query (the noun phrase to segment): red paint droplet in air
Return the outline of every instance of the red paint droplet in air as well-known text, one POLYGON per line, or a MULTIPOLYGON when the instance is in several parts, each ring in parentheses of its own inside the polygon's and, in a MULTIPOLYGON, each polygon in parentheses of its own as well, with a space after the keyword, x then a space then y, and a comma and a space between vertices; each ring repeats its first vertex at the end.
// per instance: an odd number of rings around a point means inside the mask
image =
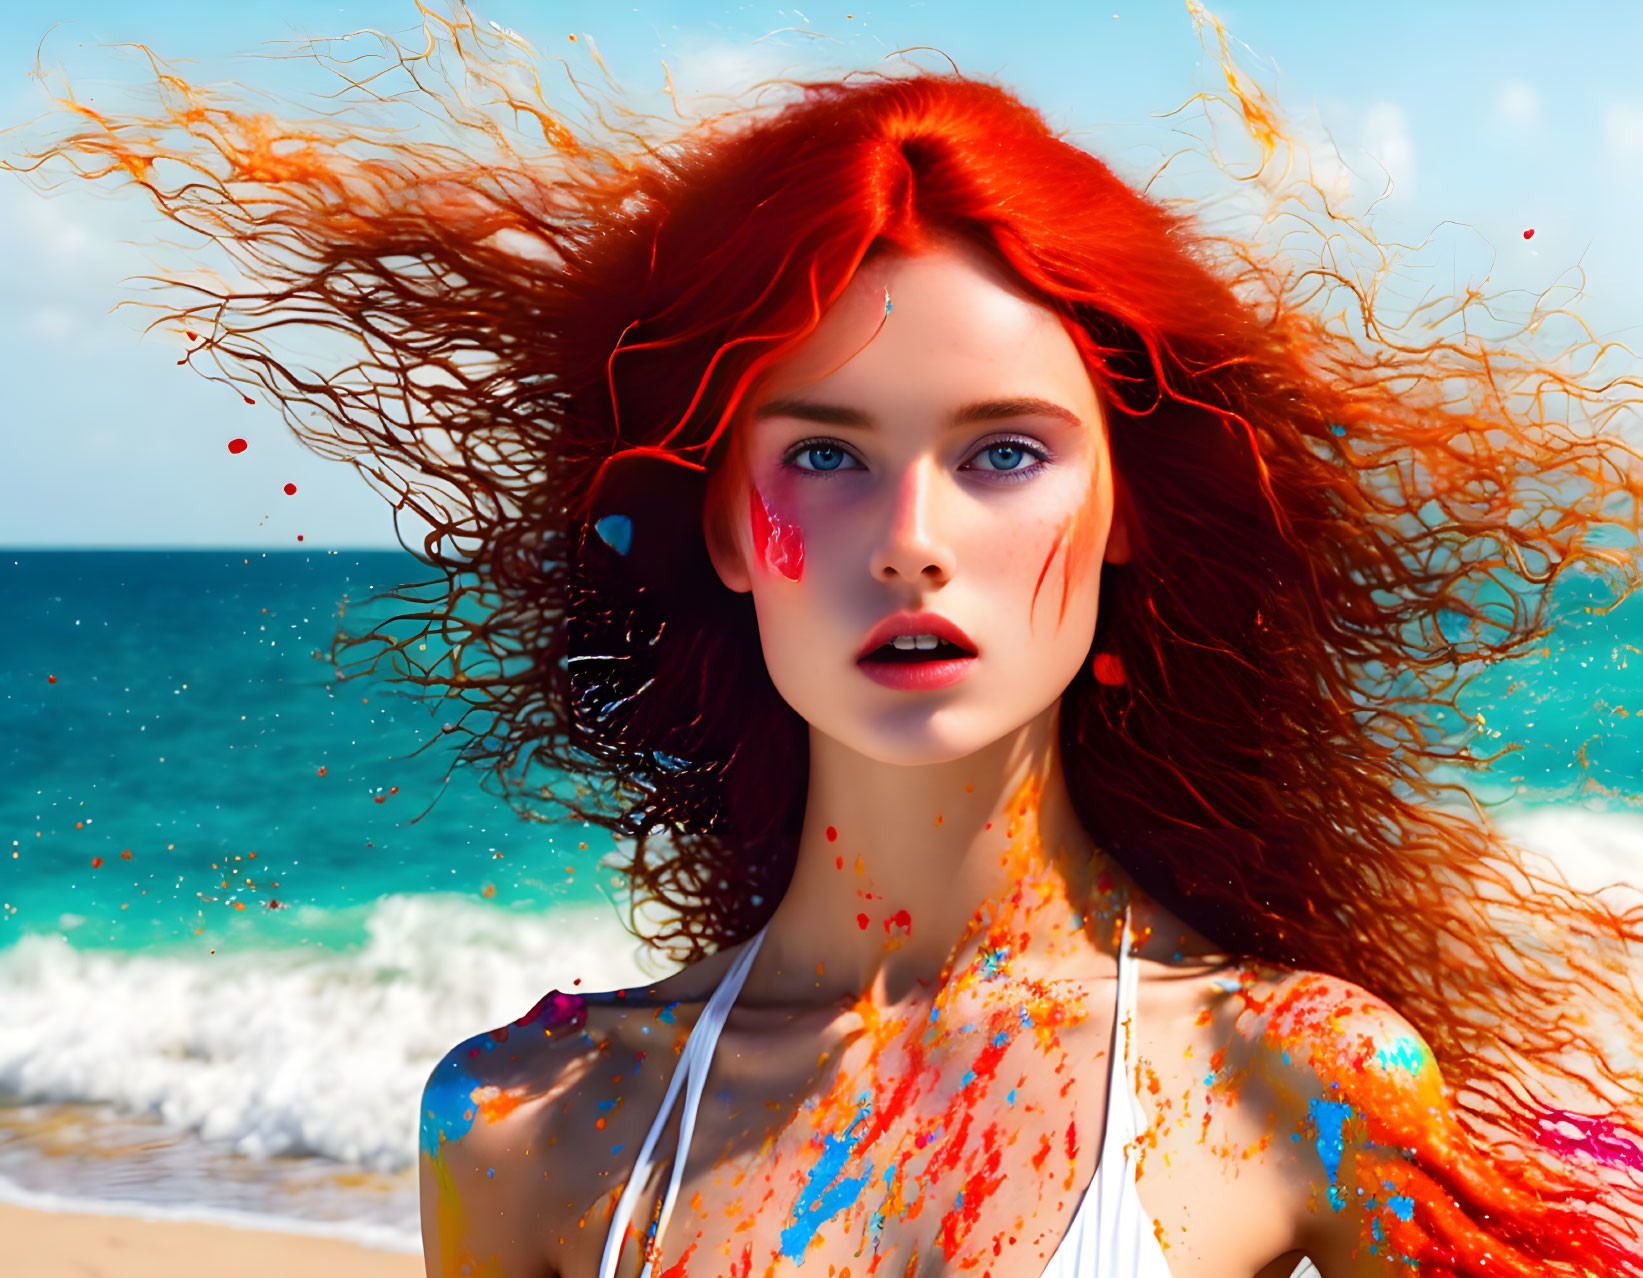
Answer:
POLYGON ((398 791, 398 786, 394 786, 390 788, 388 793, 391 795, 397 795, 398 791))
POLYGON ((842 870, 843 864, 842 855, 835 857, 836 869, 842 870))
POLYGON ((297 486, 293 483, 287 483, 282 487, 286 495, 294 495, 297 490, 297 486))
POLYGON ((1091 672, 1097 682, 1107 686, 1120 686, 1126 682, 1126 676, 1121 661, 1115 653, 1097 653, 1091 662, 1091 672))
POLYGON ((57 680, 55 675, 48 675, 48 684, 55 684, 57 680))
POLYGON ((300 542, 304 540, 303 535, 299 534, 296 539, 300 542))
POLYGON ((197 341, 198 339, 198 335, 192 331, 185 330, 185 335, 190 342, 197 341))
POLYGON ((1529 228, 1523 231, 1523 238, 1526 240, 1532 239, 1535 233, 1534 228, 1529 228))
POLYGON ((858 927, 862 930, 866 930, 869 924, 869 918, 867 914, 863 913, 858 913, 857 917, 858 927))
POLYGON ((92 864, 93 868, 101 868, 104 859, 100 856, 92 857, 92 864))
POLYGON ((385 796, 381 795, 376 795, 378 796, 374 796, 374 801, 379 804, 385 802, 385 796))
POLYGON ((233 454, 238 454, 246 451, 248 444, 246 440, 242 438, 237 438, 230 441, 228 445, 229 451, 233 454))
POLYGON ((889 919, 885 920, 884 926, 887 933, 894 927, 902 928, 910 932, 911 924, 910 915, 907 910, 903 909, 898 911, 889 919))
POLYGON ((318 777, 325 777, 327 773, 326 767, 322 766, 318 769, 318 777))
POLYGON ((121 859, 128 861, 132 859, 132 853, 130 849, 124 849, 121 854, 121 859))
POLYGON ((255 400, 249 396, 242 396, 245 403, 249 405, 255 405, 255 400))
POLYGON ((837 832, 835 827, 830 826, 826 828, 826 837, 829 842, 833 842, 837 840, 837 832))

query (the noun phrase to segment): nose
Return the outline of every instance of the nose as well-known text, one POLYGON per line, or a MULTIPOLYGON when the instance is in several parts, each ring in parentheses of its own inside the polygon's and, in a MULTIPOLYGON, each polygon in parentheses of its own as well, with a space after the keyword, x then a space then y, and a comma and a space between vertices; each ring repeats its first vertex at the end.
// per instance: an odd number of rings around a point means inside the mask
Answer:
POLYGON ((910 465, 898 476, 890 493, 890 508, 882 537, 872 552, 871 571, 875 578, 884 582, 919 581, 929 585, 943 585, 954 573, 954 552, 951 543, 939 533, 938 510, 941 480, 933 459, 924 458, 910 465))

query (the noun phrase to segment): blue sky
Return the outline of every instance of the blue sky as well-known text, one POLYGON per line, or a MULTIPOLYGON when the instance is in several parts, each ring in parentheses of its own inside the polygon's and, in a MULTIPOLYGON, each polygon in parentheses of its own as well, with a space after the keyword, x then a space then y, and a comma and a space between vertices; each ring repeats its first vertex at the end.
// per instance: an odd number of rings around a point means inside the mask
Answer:
MULTIPOLYGON (((1439 231, 1424 261, 1453 281, 1538 290, 1585 273, 1580 312, 1603 336, 1643 343, 1643 252, 1636 235, 1643 184, 1643 6, 1608 3, 1246 3, 1212 6, 1308 142, 1354 199, 1365 202, 1392 177, 1391 193, 1375 210, 1379 238, 1415 242, 1439 231)), ((393 547, 389 507, 345 466, 315 458, 290 439, 271 411, 177 368, 172 338, 142 334, 140 312, 110 307, 137 292, 124 278, 150 268, 149 244, 166 228, 130 191, 67 189, 47 199, 0 173, 0 450, 0 545, 298 548, 393 547), (237 434, 253 440, 246 454, 229 455, 225 442, 237 434)), ((1142 176, 1181 141, 1166 113, 1200 90, 1218 88, 1218 72, 1201 51, 1186 6, 1173 0, 992 4, 930 0, 881 4, 559 3, 500 0, 472 8, 590 76, 589 38, 626 89, 658 91, 665 60, 682 92, 734 91, 767 74, 872 66, 899 48, 934 46, 966 71, 999 77, 1126 175, 1142 176)), ((267 60, 268 43, 371 28, 404 33, 418 21, 412 0, 361 3, 62 0, 53 5, 0 5, 0 126, 27 121, 47 104, 28 74, 43 38, 45 63, 66 67, 84 96, 143 78, 136 55, 98 46, 138 40, 204 80, 231 79, 280 94, 315 86, 293 63, 267 60)), ((0 150, 13 154, 26 135, 0 134, 0 150)))

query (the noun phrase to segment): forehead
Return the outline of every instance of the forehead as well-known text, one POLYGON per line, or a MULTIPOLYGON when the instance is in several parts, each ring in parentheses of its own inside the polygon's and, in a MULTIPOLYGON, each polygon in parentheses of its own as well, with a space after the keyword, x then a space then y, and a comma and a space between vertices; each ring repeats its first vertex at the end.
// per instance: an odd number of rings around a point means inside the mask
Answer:
POLYGON ((1095 397, 1083 360, 1058 315, 1026 293, 978 248, 952 243, 919 255, 883 254, 865 263, 813 332, 769 369, 754 397, 755 406, 801 388, 825 389, 831 398, 864 398, 892 406, 905 398, 965 402, 993 394, 1058 396, 1083 417, 1095 397))

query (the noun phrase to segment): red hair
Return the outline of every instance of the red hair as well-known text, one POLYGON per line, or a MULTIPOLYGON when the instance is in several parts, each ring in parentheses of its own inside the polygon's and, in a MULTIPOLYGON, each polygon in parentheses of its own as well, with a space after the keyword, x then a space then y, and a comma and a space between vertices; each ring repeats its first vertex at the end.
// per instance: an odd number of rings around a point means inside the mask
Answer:
MULTIPOLYGON (((648 942, 684 961, 751 936, 786 890, 803 815, 807 727, 776 693, 764 669, 750 602, 719 585, 702 545, 703 505, 721 497, 737 414, 762 372, 804 338, 871 251, 916 252, 941 235, 973 243, 1069 325, 1109 411, 1111 447, 1134 547, 1129 563, 1104 566, 1096 644, 1123 679, 1078 675, 1061 702, 1066 779, 1087 829, 1154 896, 1231 951, 1348 979, 1383 999, 1427 1037, 1472 1143, 1452 1167, 1424 1166, 1440 1194, 1488 1224, 1544 1273, 1643 1272, 1635 1244, 1639 1183, 1639 1066, 1588 1027, 1607 1019, 1634 1050, 1643 1027, 1622 961, 1643 922, 1534 869, 1476 813, 1456 814, 1433 766, 1487 766, 1447 743, 1437 724, 1472 671, 1529 653, 1551 629, 1551 587, 1577 566, 1630 589, 1636 570, 1590 538, 1605 523, 1638 536, 1638 455, 1584 420, 1608 388, 1508 341, 1410 340, 1376 314, 1372 291, 1201 230, 1187 212, 1141 194, 1004 89, 953 73, 801 84, 782 102, 713 118, 654 145, 642 120, 608 146, 524 96, 547 142, 527 151, 477 108, 440 100, 489 152, 247 115, 171 80, 158 117, 110 119, 70 101, 87 126, 49 148, 91 176, 127 173, 173 218, 227 246, 259 284, 205 295, 171 314, 277 398, 297 435, 387 484, 434 527, 422 550, 441 576, 402 620, 433 624, 454 646, 423 668, 403 635, 346 635, 343 652, 375 646, 401 680, 462 701, 463 761, 489 763, 523 814, 556 807, 630 838, 633 898, 671 911, 648 942), (275 355, 252 334, 294 319, 362 342, 371 379, 320 376, 275 355), (1549 1084, 1585 1091, 1609 1143, 1554 1138, 1549 1084), (1564 949, 1557 963, 1509 961, 1515 938, 1549 927, 1564 949), (1575 975, 1596 1010, 1586 1027, 1562 1014, 1575 975), (1323 310, 1326 285, 1356 298, 1356 325, 1323 310), (1480 1167, 1543 1197, 1489 1196, 1480 1167), (593 531, 608 514, 627 516, 632 540, 593 531)), ((470 74, 502 86, 504 61, 462 24, 448 26, 470 74)), ((1271 143, 1269 103, 1240 94, 1254 135, 1271 143)), ((1453 1226, 1432 1215, 1433 1257, 1453 1226)))

